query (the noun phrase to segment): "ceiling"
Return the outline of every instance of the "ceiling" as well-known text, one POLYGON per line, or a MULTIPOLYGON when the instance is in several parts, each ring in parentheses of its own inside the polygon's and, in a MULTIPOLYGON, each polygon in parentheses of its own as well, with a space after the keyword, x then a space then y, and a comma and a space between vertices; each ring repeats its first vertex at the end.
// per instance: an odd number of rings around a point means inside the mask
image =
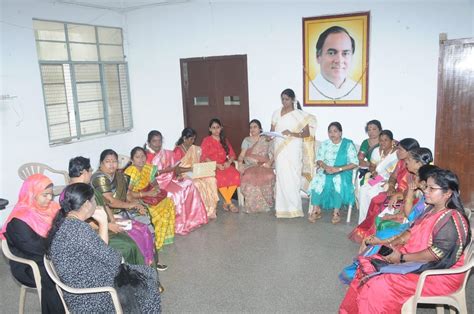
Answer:
POLYGON ((155 6, 169 5, 188 2, 191 0, 134 0, 136 1, 130 0, 56 0, 52 2, 54 2, 67 4, 88 7, 111 10, 119 12, 126 12, 143 8, 155 6))

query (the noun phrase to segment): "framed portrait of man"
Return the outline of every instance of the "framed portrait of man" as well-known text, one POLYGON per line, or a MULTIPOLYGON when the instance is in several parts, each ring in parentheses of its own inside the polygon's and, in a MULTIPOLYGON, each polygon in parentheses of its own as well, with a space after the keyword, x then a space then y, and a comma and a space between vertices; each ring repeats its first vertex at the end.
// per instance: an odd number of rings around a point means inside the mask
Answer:
POLYGON ((359 13, 303 18, 303 72, 304 106, 368 106, 368 73, 370 12, 361 12, 359 13))

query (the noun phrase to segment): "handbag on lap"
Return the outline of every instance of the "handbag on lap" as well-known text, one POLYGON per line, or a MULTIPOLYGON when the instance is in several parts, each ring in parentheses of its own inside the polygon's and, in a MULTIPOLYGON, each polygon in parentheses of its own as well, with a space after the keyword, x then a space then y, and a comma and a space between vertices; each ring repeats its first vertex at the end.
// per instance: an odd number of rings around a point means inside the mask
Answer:
MULTIPOLYGON (((160 189, 159 193, 155 196, 143 196, 142 198, 143 202, 149 205, 153 206, 159 204, 163 199, 167 197, 167 191, 160 189)), ((154 188, 150 183, 149 185, 140 191, 141 192, 148 192, 154 189, 154 188)))

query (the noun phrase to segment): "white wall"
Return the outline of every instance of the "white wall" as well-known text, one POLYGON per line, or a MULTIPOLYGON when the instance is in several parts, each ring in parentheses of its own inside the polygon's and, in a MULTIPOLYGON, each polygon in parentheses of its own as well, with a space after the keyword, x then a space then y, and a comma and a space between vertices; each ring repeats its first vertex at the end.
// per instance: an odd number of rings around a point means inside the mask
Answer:
POLYGON ((126 154, 133 146, 142 144, 149 129, 159 129, 164 133, 166 146, 171 148, 183 126, 183 122, 179 59, 192 57, 243 54, 248 56, 250 116, 261 120, 268 129, 272 112, 280 106, 279 94, 284 88, 291 87, 300 95, 302 91, 301 17, 371 10, 371 22, 369 108, 305 108, 319 119, 318 138, 325 139, 327 123, 337 120, 343 124, 345 135, 359 143, 364 137, 363 127, 366 121, 376 117, 399 138, 412 136, 420 140, 422 145, 434 148, 437 77, 438 34, 446 31, 450 38, 474 36, 474 7, 472 0, 438 1, 366 2, 358 1, 332 2, 328 1, 239 3, 223 1, 200 1, 178 5, 160 6, 129 12, 124 16, 111 11, 90 9, 60 4, 44 0, 2 1, 2 25, 1 89, 0 93, 19 96, 11 102, 0 101, 1 126, 0 131, 0 196, 15 203, 21 182, 17 175, 17 169, 21 164, 31 161, 43 162, 60 169, 66 169, 69 158, 78 155, 91 157, 95 169, 101 150, 111 148, 126 154), (126 50, 129 62, 134 121, 134 132, 49 148, 39 70, 32 27, 32 17, 45 19, 124 27, 126 50), (20 112, 21 118, 10 108, 10 104, 20 112))
POLYGON ((0 94, 8 94, 18 96, 13 101, 0 101, 1 126, 0 131, 1 140, 0 171, 0 197, 9 199, 11 203, 16 203, 19 189, 22 183, 17 174, 18 167, 24 163, 33 161, 45 163, 57 169, 67 169, 68 160, 72 157, 79 155, 92 157, 93 167, 97 168, 98 157, 103 148, 113 148, 120 152, 128 152, 133 133, 114 136, 54 147, 49 146, 38 60, 36 52, 34 32, 32 28, 32 18, 45 19, 123 27, 123 15, 110 11, 82 8, 75 6, 56 4, 43 0, 15 1, 2 1, 2 20, 7 23, 1 23, 2 45, 1 51, 2 61, 1 76, 2 84, 0 94), (10 105, 20 113, 19 118, 10 105))
POLYGON ((364 108, 305 108, 309 112, 315 114, 319 120, 318 137, 322 139, 326 138, 326 127, 332 121, 341 121, 345 135, 360 143, 365 136, 363 129, 366 121, 375 118, 380 119, 384 127, 392 130, 397 138, 414 137, 423 145, 433 149, 435 123, 439 33, 447 31, 449 38, 473 36, 472 22, 473 16, 469 1, 393 1, 375 2, 350 1, 340 2, 320 1, 289 3, 280 2, 240 3, 224 1, 204 1, 131 12, 127 14, 127 32, 129 44, 129 58, 136 122, 141 133, 145 133, 153 126, 163 131, 170 146, 183 126, 179 58, 240 54, 248 54, 250 117, 260 119, 268 128, 272 112, 280 106, 279 94, 284 88, 292 87, 301 99, 302 89, 302 17, 371 10, 369 106, 364 108), (150 116, 155 116, 155 122, 151 125, 147 122, 150 116))

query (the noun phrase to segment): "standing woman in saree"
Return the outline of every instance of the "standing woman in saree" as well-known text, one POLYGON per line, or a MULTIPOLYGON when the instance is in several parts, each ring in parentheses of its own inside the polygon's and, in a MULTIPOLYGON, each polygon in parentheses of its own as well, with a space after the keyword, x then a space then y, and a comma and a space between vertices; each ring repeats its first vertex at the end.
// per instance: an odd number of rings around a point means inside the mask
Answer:
POLYGON ((155 249, 158 251, 162 249, 163 245, 167 245, 173 243, 174 238, 175 220, 175 207, 173 201, 167 197, 167 192, 159 187, 156 183, 157 167, 146 163, 146 151, 141 147, 134 147, 130 154, 131 160, 131 164, 125 169, 124 174, 130 178, 130 182, 128 188, 132 198, 141 202, 148 209, 155 232, 155 249))
POLYGON ((316 163, 318 169, 310 185, 309 191, 311 204, 313 207, 309 215, 309 221, 313 223, 322 217, 322 210, 327 211, 333 209, 332 223, 336 224, 340 222, 340 210, 342 206, 350 206, 355 202, 354 189, 352 178, 352 170, 357 167, 358 161, 356 148, 352 141, 342 137, 342 125, 338 122, 331 122, 328 127, 328 133, 329 139, 323 142, 317 152, 316 163))
POLYGON ((150 265, 155 262, 154 258, 155 252, 153 243, 154 243, 153 235, 148 228, 150 221, 147 215, 147 211, 145 207, 137 201, 131 201, 127 199, 128 185, 127 179, 123 173, 118 171, 118 155, 113 149, 105 149, 100 156, 100 165, 98 170, 91 176, 91 185, 97 193, 95 199, 99 201, 98 203, 102 205, 106 205, 112 209, 114 214, 122 215, 122 217, 132 219, 132 229, 126 232, 136 243, 145 259, 145 264, 150 265))
MULTIPOLYGON (((187 177, 186 173, 192 170, 193 165, 200 162, 202 152, 200 147, 194 145, 196 134, 195 130, 191 128, 184 128, 174 150, 173 151, 175 160, 181 161, 178 168, 178 172, 182 176, 187 177)), ((217 190, 217 182, 215 176, 212 177, 192 178, 194 184, 198 190, 206 207, 207 215, 209 219, 216 219, 216 213, 217 205, 219 198, 217 190)))
POLYGON ((272 116, 271 131, 280 132, 284 137, 274 137, 274 155, 276 175, 275 202, 276 218, 292 218, 304 216, 301 199, 300 192, 306 178, 302 176, 303 172, 312 171, 303 169, 311 169, 311 166, 305 167, 305 161, 314 164, 314 158, 310 160, 306 158, 304 153, 307 152, 314 154, 314 132, 316 128, 316 118, 313 116, 302 111, 299 103, 295 98, 294 90, 286 89, 281 94, 281 101, 283 106, 274 112, 272 116), (307 149, 306 143, 312 144, 313 150, 307 149), (304 141, 309 138, 308 142, 304 141))
POLYGON ((259 120, 255 119, 249 122, 250 135, 244 139, 241 146, 242 150, 238 159, 239 163, 239 170, 241 173, 241 191, 245 199, 245 212, 249 213, 254 212, 261 212, 270 211, 274 204, 274 197, 275 175, 272 166, 273 161, 272 142, 268 141, 265 137, 259 136, 263 129, 259 120))
POLYGON ((202 151, 201 161, 205 162, 214 161, 217 163, 216 175, 217 183, 217 187, 224 199, 223 209, 227 211, 238 212, 239 210, 232 202, 232 196, 240 185, 240 175, 234 166, 234 162, 237 158, 229 140, 225 137, 221 121, 214 117, 209 124, 209 136, 204 138, 201 145, 202 151))
POLYGON ((201 196, 191 180, 186 178, 178 178, 176 173, 179 162, 175 160, 173 152, 162 148, 162 134, 158 131, 154 130, 148 133, 147 144, 147 162, 153 164, 157 168, 156 181, 160 188, 166 190, 174 201, 176 214, 175 221, 175 234, 185 235, 200 226, 208 223, 207 213, 203 202, 201 196))

